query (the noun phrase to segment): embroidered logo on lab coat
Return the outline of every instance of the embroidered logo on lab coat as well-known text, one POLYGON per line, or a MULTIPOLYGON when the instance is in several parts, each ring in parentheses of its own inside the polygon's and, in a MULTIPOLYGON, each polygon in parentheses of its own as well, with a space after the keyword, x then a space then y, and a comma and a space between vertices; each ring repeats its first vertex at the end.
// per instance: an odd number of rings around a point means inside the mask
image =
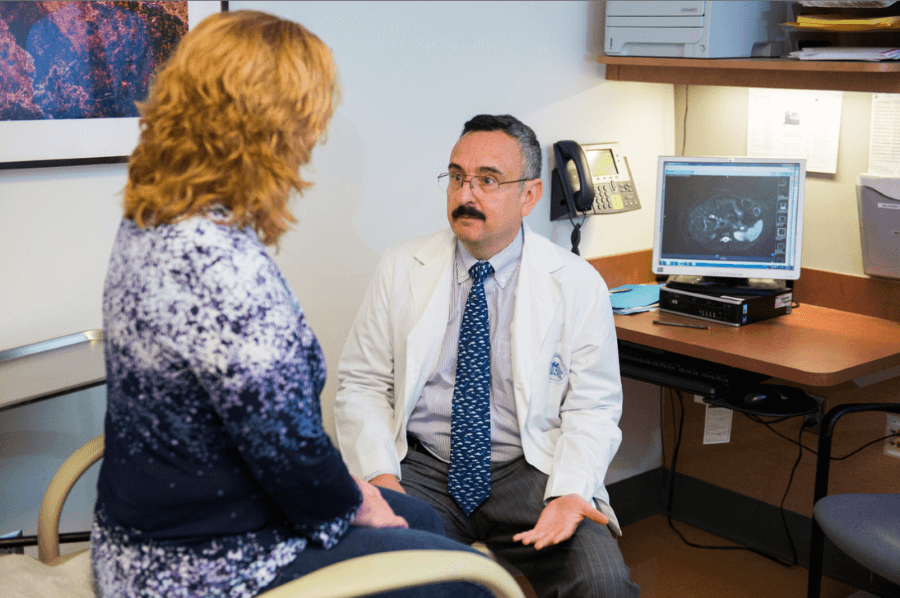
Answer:
POLYGON ((549 377, 551 381, 557 382, 561 382, 565 379, 567 374, 566 367, 563 362, 561 356, 557 353, 552 358, 549 371, 549 377))

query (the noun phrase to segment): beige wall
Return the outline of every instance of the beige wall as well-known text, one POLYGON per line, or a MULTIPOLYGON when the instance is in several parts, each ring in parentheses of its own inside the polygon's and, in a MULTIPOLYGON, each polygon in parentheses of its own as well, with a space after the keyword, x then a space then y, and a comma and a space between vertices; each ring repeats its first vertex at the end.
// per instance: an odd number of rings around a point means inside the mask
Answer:
MULTIPOLYGON (((807 177, 802 262, 803 267, 846 274, 863 276, 856 193, 857 175, 868 171, 868 148, 872 93, 844 92, 843 97, 837 173, 833 175, 809 173, 807 177)), ((711 156, 745 156, 747 148, 748 88, 676 85, 675 90, 675 150, 686 155, 711 156)))

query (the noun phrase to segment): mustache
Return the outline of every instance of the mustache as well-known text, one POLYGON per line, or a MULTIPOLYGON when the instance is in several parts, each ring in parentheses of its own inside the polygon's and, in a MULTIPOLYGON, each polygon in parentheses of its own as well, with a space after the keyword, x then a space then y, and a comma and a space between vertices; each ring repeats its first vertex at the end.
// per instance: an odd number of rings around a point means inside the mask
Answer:
POLYGON ((461 217, 468 216, 486 221, 486 217, 484 214, 473 207, 468 205, 460 205, 451 213, 451 217, 455 220, 461 217))

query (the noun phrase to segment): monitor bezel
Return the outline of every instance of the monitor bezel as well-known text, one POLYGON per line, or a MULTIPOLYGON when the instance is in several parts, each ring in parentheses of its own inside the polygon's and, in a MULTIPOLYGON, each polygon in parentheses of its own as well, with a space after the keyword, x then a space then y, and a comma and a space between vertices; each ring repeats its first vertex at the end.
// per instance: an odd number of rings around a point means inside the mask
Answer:
POLYGON ((703 156, 659 156, 658 161, 652 259, 653 274, 661 276, 681 275, 740 280, 745 279, 797 280, 800 276, 802 257, 803 219, 805 199, 806 158, 777 157, 703 156), (790 269, 776 269, 762 268, 667 265, 660 264, 662 239, 662 216, 664 205, 663 194, 664 190, 663 179, 666 163, 690 163, 694 162, 709 163, 791 164, 799 166, 796 225, 794 251, 795 260, 790 269))

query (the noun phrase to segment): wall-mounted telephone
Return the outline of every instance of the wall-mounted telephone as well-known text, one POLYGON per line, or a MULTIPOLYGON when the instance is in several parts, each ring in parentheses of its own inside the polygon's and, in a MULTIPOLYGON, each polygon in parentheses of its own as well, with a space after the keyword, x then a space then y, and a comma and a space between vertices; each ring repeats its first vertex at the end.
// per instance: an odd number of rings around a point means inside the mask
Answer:
POLYGON ((570 140, 556 142, 553 146, 556 168, 552 170, 551 193, 551 221, 569 217, 617 213, 635 210, 641 207, 631 175, 627 160, 620 152, 618 143, 581 144, 570 140))

